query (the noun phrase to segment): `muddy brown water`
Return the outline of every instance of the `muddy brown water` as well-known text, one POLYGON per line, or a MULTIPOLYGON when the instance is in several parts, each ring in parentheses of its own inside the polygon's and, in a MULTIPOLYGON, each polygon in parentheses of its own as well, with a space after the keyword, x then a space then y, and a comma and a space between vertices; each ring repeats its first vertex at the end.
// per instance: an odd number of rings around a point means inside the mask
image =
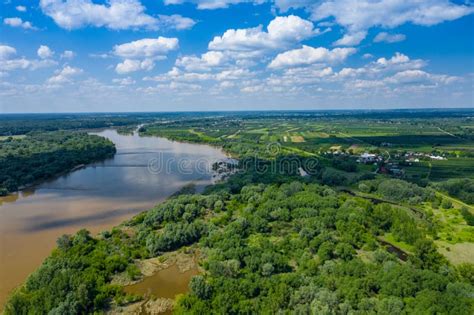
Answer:
POLYGON ((26 280, 28 275, 35 270, 54 248, 56 239, 63 234, 71 234, 85 227, 94 233, 110 228, 165 199, 187 184, 194 183, 199 191, 213 182, 212 163, 226 158, 225 154, 219 149, 208 146, 176 142, 156 137, 141 137, 136 134, 130 135, 120 135, 114 130, 106 130, 96 133, 116 143, 117 154, 111 159, 91 165, 14 195, 0 198, 0 311, 10 292, 26 280))
POLYGON ((153 297, 168 298, 173 299, 177 294, 187 293, 189 283, 192 277, 198 274, 198 269, 195 267, 185 272, 181 272, 176 264, 174 264, 167 268, 159 271, 153 275, 145 278, 141 281, 135 284, 123 287, 125 292, 130 293, 153 297))

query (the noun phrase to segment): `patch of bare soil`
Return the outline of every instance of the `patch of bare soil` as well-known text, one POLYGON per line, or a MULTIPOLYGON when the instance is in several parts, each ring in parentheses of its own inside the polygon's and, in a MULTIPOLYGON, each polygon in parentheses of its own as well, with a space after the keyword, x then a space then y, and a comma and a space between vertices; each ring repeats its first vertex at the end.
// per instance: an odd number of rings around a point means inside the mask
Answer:
POLYGON ((164 298, 159 298, 155 299, 150 299, 134 303, 124 306, 114 306, 111 310, 106 313, 109 315, 134 314, 152 315, 161 314, 172 311, 174 306, 174 302, 172 299, 164 298))
MULTIPOLYGON (((177 251, 166 253, 158 257, 142 260, 137 260, 135 263, 141 272, 143 277, 141 278, 150 276, 161 270, 165 269, 175 264, 177 265, 179 272, 183 273, 192 269, 196 266, 199 255, 198 251, 192 248, 182 249, 177 251)), ((143 279, 131 280, 125 272, 114 276, 112 280, 112 284, 124 286, 134 284, 139 282, 143 279)))

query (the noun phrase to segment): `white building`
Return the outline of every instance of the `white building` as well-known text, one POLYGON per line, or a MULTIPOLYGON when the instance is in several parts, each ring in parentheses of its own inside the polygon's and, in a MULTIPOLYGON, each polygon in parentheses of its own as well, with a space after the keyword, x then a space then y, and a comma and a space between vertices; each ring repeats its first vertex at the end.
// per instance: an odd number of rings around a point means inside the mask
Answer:
POLYGON ((365 153, 363 153, 358 160, 359 162, 364 163, 372 163, 377 161, 377 155, 373 154, 365 153))

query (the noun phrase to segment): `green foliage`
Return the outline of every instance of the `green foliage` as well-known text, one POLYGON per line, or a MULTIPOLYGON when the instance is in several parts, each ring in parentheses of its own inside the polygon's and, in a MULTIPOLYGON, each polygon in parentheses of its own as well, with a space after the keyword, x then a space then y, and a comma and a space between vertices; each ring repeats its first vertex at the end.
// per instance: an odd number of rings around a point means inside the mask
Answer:
POLYGON ((333 167, 334 167, 340 170, 348 172, 356 172, 358 169, 355 159, 348 156, 340 156, 338 157, 333 157, 331 161, 333 167))
POLYGON ((211 287, 206 282, 203 276, 198 275, 198 276, 193 277, 190 282, 189 287, 191 292, 190 293, 194 295, 198 298, 202 300, 204 300, 208 299, 211 295, 211 287))
POLYGON ((467 207, 462 207, 460 210, 461 213, 467 224, 471 226, 474 226, 474 214, 471 213, 467 207))
POLYGON ((446 260, 442 255, 438 253, 436 247, 432 241, 425 239, 418 239, 414 245, 414 251, 412 256, 410 256, 410 260, 417 268, 424 269, 430 269, 436 271, 444 264, 446 264, 446 260))
POLYGON ((413 244, 419 239, 423 237, 423 233, 417 226, 415 220, 403 211, 399 209, 393 217, 394 219, 390 230, 393 234, 396 240, 405 242, 409 244, 413 244))
POLYGON ((347 177, 345 176, 343 172, 328 168, 323 171, 321 176, 321 180, 323 184, 331 186, 336 186, 343 185, 348 183, 347 177))
POLYGON ((461 179, 450 179, 445 182, 441 183, 437 185, 440 189, 447 192, 451 196, 459 199, 469 204, 474 204, 474 179, 470 178, 463 178, 461 179))
POLYGON ((132 264, 129 264, 126 268, 126 272, 130 280, 136 280, 140 278, 142 274, 141 273, 141 272, 136 265, 132 264))
MULTIPOLYGON (((437 271, 448 263, 437 252, 432 242, 425 239, 422 231, 418 230, 414 220, 403 212, 386 204, 374 206, 351 199, 342 202, 334 192, 318 185, 298 185, 291 183, 277 186, 252 185, 243 187, 240 194, 230 197, 241 203, 231 222, 217 226, 200 242, 208 256, 203 265, 207 272, 192 282, 191 293, 181 298, 178 302, 176 313, 239 313, 292 312, 337 314, 341 312, 395 314, 419 313, 422 305, 438 312, 468 314, 472 306, 468 298, 469 286, 466 281, 454 289, 450 287, 454 277, 437 271), (410 264, 402 264, 381 248, 377 250, 374 261, 364 262, 358 258, 356 250, 366 246, 377 234, 393 229, 400 230, 400 237, 405 233, 412 234, 415 252, 410 258, 410 264), (284 208, 288 209, 289 218, 272 215, 277 208, 279 213, 284 208), (460 290, 461 295, 454 297, 453 290, 460 290), (252 224, 258 216, 259 225, 252 224), (433 300, 426 292, 438 297, 433 300), (403 228, 407 223, 410 228, 403 228)), ((224 211, 229 211, 228 205, 224 211)))
POLYGON ((448 209, 452 208, 452 204, 451 200, 447 199, 443 199, 441 203, 441 207, 444 209, 448 209))
POLYGON ((474 264, 470 263, 463 263, 457 267, 458 272, 461 278, 472 285, 474 285, 474 264))
MULTIPOLYGON (((33 132, 45 132, 63 130, 73 130, 112 127, 112 126, 121 127, 121 129, 130 128, 130 125, 135 126, 141 123, 149 121, 156 120, 156 115, 144 113, 129 114, 125 115, 121 114, 92 114, 4 114, 0 116, 0 136, 22 135, 33 132)), ((163 114, 160 116, 170 116, 163 114)))
POLYGON ((154 256, 156 256, 163 252, 174 250, 186 245, 189 245, 199 240, 202 235, 206 233, 206 225, 201 221, 197 221, 192 223, 168 223, 160 234, 150 234, 146 240, 146 246, 149 252, 154 256))
POLYGON ((17 190, 21 186, 52 177, 63 172, 68 171, 81 164, 86 164, 113 156, 115 152, 115 145, 110 141, 101 137, 84 133, 68 132, 54 132, 50 133, 33 134, 21 139, 11 139, 0 141, 0 193, 7 191, 12 192, 17 190))
POLYGON ((429 200, 433 198, 433 194, 427 189, 418 186, 418 185, 407 182, 402 180, 396 179, 387 179, 380 182, 377 189, 377 193, 390 200, 397 202, 408 202, 412 198, 418 197, 420 201, 424 201, 429 200))

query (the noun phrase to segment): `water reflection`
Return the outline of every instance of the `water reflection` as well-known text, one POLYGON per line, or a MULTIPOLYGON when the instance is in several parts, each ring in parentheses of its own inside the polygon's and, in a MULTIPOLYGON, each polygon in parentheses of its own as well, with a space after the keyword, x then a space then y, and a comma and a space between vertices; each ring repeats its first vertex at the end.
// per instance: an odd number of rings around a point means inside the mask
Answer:
POLYGON ((15 194, 0 199, 0 307, 4 303, 8 292, 25 280, 27 275, 33 271, 50 252, 54 248, 57 237, 65 233, 73 233, 84 227, 95 233, 118 224, 122 221, 168 197, 187 184, 194 183, 199 191, 212 182, 210 166, 215 161, 226 157, 219 149, 208 146, 176 142, 154 137, 141 137, 136 134, 130 135, 119 135, 115 130, 104 130, 96 134, 109 138, 116 144, 117 153, 113 158, 92 165, 42 184, 34 188, 15 194), (163 162, 189 160, 191 172, 183 172, 176 163, 167 163, 171 165, 165 172, 150 172, 149 166, 150 160, 158 158, 163 162), (209 164, 206 172, 196 170, 196 161, 204 161, 209 164))

